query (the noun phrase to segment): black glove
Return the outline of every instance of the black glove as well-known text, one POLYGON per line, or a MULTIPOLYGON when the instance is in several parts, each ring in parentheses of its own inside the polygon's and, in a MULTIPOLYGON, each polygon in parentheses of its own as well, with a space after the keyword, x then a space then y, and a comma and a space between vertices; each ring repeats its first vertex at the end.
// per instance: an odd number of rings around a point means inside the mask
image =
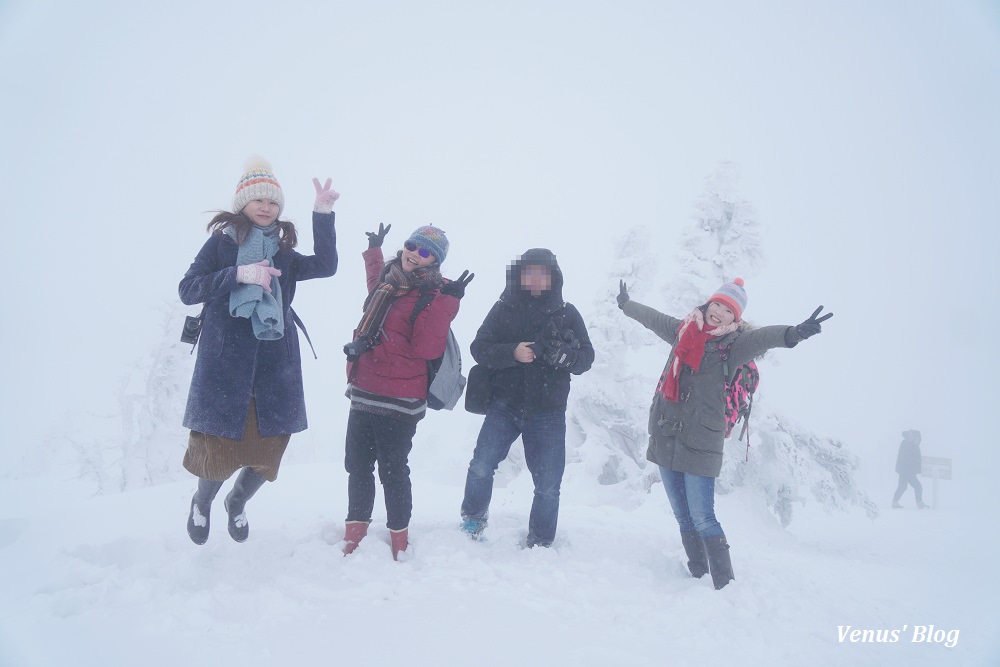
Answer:
POLYGON ((620 280, 620 291, 616 298, 617 298, 618 307, 622 309, 624 308, 625 303, 627 303, 630 299, 627 289, 626 283, 622 280, 620 280))
POLYGON ((829 313, 817 319, 817 316, 824 307, 821 305, 814 311, 810 317, 800 324, 795 326, 795 331, 800 339, 806 339, 821 332, 821 323, 832 317, 834 313, 829 313))
POLYGON ((391 224, 387 226, 383 226, 383 223, 380 223, 378 232, 366 232, 369 242, 369 249, 382 246, 385 237, 391 228, 391 224))
POLYGON ((559 369, 568 369, 576 363, 580 344, 572 330, 567 329, 560 332, 554 321, 551 319, 536 338, 536 344, 540 349, 541 361, 548 366, 559 369))
POLYGON ((581 345, 573 330, 571 329, 565 329, 560 333, 561 338, 571 349, 576 350, 580 349, 581 345))
POLYGON ((458 279, 446 283, 440 290, 441 294, 454 296, 455 298, 460 299, 464 296, 466 287, 470 283, 474 277, 474 273, 470 274, 468 270, 465 270, 458 279))
POLYGON ((554 368, 561 369, 569 369, 575 364, 578 358, 578 352, 570 347, 568 343, 557 341, 551 341, 545 348, 543 355, 543 362, 554 368))

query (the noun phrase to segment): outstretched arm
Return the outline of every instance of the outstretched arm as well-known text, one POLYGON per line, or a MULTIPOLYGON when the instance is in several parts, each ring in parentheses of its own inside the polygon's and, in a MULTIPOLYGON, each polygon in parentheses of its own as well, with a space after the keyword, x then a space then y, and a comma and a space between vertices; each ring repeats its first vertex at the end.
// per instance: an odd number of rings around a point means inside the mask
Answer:
POLYGON ((662 339, 673 345, 677 343, 678 337, 678 331, 682 321, 660 312, 652 308, 636 302, 631 299, 627 291, 627 286, 624 281, 620 281, 620 291, 616 298, 619 306, 627 316, 637 321, 662 339))
POLYGON ((733 344, 731 353, 733 369, 761 355, 769 349, 780 347, 792 348, 802 340, 821 332, 821 323, 833 316, 832 312, 817 319, 822 307, 821 305, 807 320, 796 326, 779 325, 764 327, 740 335, 733 344))
POLYGON ((336 273, 339 261, 336 246, 335 217, 333 210, 334 204, 341 195, 331 187, 332 179, 326 179, 325 185, 321 185, 317 178, 312 178, 316 194, 312 219, 313 227, 314 255, 303 255, 296 253, 294 261, 294 277, 297 281, 328 277, 336 273))
POLYGON ((812 314, 809 318, 794 327, 790 327, 788 332, 786 332, 786 340, 789 347, 793 347, 803 340, 822 332, 821 323, 829 319, 833 316, 832 312, 817 318, 823 307, 821 304, 812 314))

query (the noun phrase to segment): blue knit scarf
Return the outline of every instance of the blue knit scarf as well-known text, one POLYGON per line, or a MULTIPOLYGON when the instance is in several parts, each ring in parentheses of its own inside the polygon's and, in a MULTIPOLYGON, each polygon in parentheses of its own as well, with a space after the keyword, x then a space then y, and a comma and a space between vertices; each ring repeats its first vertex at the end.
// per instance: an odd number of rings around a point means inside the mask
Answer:
MULTIPOLYGON (((250 318, 255 336, 258 340, 276 340, 282 338, 284 330, 281 286, 278 277, 271 277, 271 292, 267 294, 261 286, 254 284, 239 284, 230 294, 229 308, 231 316, 250 318)), ((276 222, 267 227, 253 226, 248 236, 238 248, 237 266, 255 263, 265 259, 270 261, 279 249, 279 227, 276 222)), ((223 231, 235 240, 235 228, 230 226, 223 231)))

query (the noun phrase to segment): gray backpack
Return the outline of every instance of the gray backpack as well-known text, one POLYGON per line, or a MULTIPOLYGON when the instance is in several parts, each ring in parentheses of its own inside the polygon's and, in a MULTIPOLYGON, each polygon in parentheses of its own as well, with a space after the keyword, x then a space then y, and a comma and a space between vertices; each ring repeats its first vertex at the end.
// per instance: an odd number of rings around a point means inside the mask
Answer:
MULTIPOLYGON (((464 391, 467 381, 466 377, 462 374, 461 353, 460 345, 449 327, 446 348, 441 357, 427 361, 428 377, 428 388, 427 407, 434 410, 451 410, 456 406, 464 391)), ((411 327, 419 314, 434 298, 434 293, 420 294, 410 318, 411 327)))

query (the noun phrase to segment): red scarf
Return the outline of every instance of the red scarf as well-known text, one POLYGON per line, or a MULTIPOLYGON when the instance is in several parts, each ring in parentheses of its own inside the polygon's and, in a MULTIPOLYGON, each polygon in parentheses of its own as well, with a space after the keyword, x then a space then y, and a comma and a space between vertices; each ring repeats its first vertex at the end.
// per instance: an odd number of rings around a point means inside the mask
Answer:
POLYGON ((702 331, 698 327, 704 323, 700 311, 696 310, 687 316, 678 331, 678 342, 673 351, 672 359, 660 378, 656 391, 663 394, 666 400, 674 402, 679 401, 679 375, 682 364, 689 367, 697 373, 705 352, 705 345, 711 338, 725 335, 737 329, 739 323, 735 322, 725 327, 711 327, 705 324, 702 331))

